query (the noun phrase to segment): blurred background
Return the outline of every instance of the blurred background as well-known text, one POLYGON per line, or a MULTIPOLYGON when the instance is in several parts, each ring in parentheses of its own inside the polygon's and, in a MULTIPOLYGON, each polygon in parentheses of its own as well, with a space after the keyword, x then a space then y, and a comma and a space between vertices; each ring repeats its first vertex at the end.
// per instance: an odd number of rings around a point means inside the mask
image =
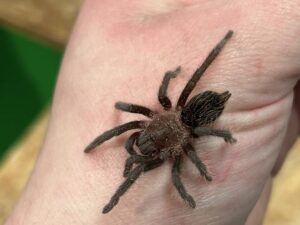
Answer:
POLYGON ((0 125, 0 224, 4 223, 4 219, 9 213, 20 193, 32 169, 38 151, 41 145, 46 127, 48 116, 48 110, 52 97, 56 79, 65 46, 80 6, 81 0, 0 0, 0 125))
MULTIPOLYGON (((14 205, 29 176, 33 166, 39 149, 42 143, 47 123, 49 107, 53 93, 55 83, 64 49, 80 6, 81 0, 0 0, 0 125, 0 224, 2 224, 14 205)), ((274 182, 274 187, 265 225, 300 225, 300 217, 300 179, 300 142, 297 142, 284 167, 274 182)))
POLYGON ((2 159, 8 148, 24 131, 34 119, 49 102, 51 98, 64 47, 80 4, 80 0, 66 0, 62 1, 56 0, 0 0, 0 64, 1 68, 0 75, 0 100, 1 104, 0 117, 1 130, 0 149, 0 156, 2 159))
POLYGON ((61 49, 50 47, 37 40, 31 39, 26 35, 7 27, 1 26, 0 29, 0 81, 0 100, 1 104, 0 117, 1 131, 0 148, 1 160, 8 149, 20 136, 28 126, 37 116, 45 106, 49 103, 53 90, 55 80, 61 58, 62 53, 61 49))

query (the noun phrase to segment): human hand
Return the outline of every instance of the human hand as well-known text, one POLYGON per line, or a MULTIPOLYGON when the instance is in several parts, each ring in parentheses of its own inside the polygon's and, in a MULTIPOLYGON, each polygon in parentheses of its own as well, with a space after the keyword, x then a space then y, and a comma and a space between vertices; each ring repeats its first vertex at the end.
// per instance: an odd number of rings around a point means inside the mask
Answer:
POLYGON ((47 137, 32 177, 15 210, 7 224, 128 224, 206 224, 237 225, 244 224, 250 214, 247 225, 261 224, 273 173, 277 171, 284 156, 298 133, 298 123, 297 104, 293 105, 294 89, 300 75, 300 43, 296 42, 300 32, 298 22, 300 18, 300 1, 215 1, 204 2, 199 0, 187 1, 170 0, 158 1, 123 1, 114 5, 108 1, 86 1, 80 15, 68 47, 58 82, 47 137), (140 117, 116 111, 112 106, 119 100, 143 105, 161 111, 156 95, 164 73, 181 65, 183 71, 171 82, 168 93, 174 103, 189 78, 208 53, 230 28, 236 33, 199 82, 192 95, 205 90, 224 91, 228 90, 232 93, 224 112, 215 125, 219 128, 229 128, 238 142, 234 145, 225 144, 223 140, 213 137, 200 139, 195 145, 198 154, 207 166, 213 179, 211 183, 204 182, 193 165, 186 160, 183 165, 182 178, 187 189, 197 203, 197 209, 188 208, 180 198, 171 181, 171 165, 167 163, 141 177, 133 187, 128 191, 110 214, 102 215, 101 210, 123 180, 122 171, 127 155, 123 146, 125 135, 101 146, 92 155, 86 155, 81 151, 95 136, 112 127, 140 117))

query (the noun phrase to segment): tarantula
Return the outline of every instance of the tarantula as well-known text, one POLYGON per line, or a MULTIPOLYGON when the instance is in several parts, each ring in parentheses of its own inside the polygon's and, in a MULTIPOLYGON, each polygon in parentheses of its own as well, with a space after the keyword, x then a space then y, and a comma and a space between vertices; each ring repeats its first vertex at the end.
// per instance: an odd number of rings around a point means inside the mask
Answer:
POLYGON ((210 126, 222 113, 226 103, 231 95, 228 90, 221 94, 211 91, 206 91, 193 97, 186 103, 187 99, 201 77, 209 66, 218 55, 227 42, 233 34, 233 31, 228 31, 224 38, 216 45, 199 68, 195 72, 184 88, 174 110, 170 100, 167 95, 167 90, 170 80, 176 77, 180 71, 180 66, 173 71, 166 72, 158 92, 158 99, 165 111, 162 113, 158 113, 143 106, 121 102, 117 102, 114 106, 118 109, 126 112, 142 114, 147 117, 151 118, 151 120, 141 121, 134 121, 123 124, 105 132, 96 138, 84 149, 86 154, 102 143, 129 130, 136 129, 142 129, 133 133, 126 142, 125 147, 130 156, 126 161, 123 174, 126 179, 119 187, 109 202, 103 209, 102 213, 108 213, 118 203, 119 199, 130 187, 138 178, 142 173, 158 167, 167 159, 171 159, 174 161, 172 171, 172 180, 175 187, 181 196, 193 209, 197 206, 192 196, 188 194, 180 178, 180 167, 184 153, 197 168, 202 176, 208 181, 212 181, 212 177, 210 176, 204 163, 201 161, 191 143, 193 139, 209 135, 224 138, 224 142, 231 143, 236 142, 229 130, 225 130, 215 129, 210 126), (134 144, 138 147, 140 154, 135 151, 134 144), (137 164, 136 168, 133 164, 137 164))

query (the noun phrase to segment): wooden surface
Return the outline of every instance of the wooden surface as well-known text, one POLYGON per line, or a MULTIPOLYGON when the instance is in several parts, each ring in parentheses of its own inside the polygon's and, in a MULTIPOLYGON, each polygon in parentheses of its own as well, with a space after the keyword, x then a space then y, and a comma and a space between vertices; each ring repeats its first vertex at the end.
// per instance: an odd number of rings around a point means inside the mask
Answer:
POLYGON ((60 46, 64 46, 67 41, 68 37, 78 11, 80 6, 81 0, 0 0, 0 23, 2 23, 22 30, 30 34, 38 37, 42 39, 60 46))
MULTIPOLYGON (((48 114, 46 113, 40 117, 20 142, 12 149, 11 153, 0 168, 0 225, 4 220, 15 203, 29 176, 31 171, 39 149, 42 143, 46 128, 48 118, 48 114)), ((268 210, 267 216, 264 225, 299 225, 300 223, 300 171, 300 139, 299 139, 290 153, 284 166, 274 182, 274 186, 270 204, 268 210)))

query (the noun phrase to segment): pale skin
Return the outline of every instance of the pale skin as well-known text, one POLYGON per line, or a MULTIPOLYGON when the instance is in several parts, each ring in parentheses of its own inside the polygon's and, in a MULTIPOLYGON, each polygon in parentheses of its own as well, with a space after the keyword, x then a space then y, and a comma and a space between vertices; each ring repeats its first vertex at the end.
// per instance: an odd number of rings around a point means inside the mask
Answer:
POLYGON ((83 6, 70 40, 59 76, 47 135, 35 168, 27 186, 6 225, 57 224, 106 224, 130 224, 231 225, 261 225, 272 184, 272 176, 276 174, 298 133, 298 109, 297 105, 299 92, 296 86, 300 73, 300 1, 257 0, 233 1, 169 0, 151 1, 121 0, 116 3, 109 1, 98 1, 86 0, 83 6), (118 111, 113 108, 115 102, 119 100, 147 106, 156 110, 162 110, 157 99, 158 88, 165 72, 180 65, 183 71, 171 82, 168 92, 174 103, 188 79, 207 54, 229 29, 236 32, 198 84, 192 95, 205 90, 224 91, 229 90, 232 94, 223 114, 215 125, 219 128, 229 128, 238 142, 233 145, 225 144, 222 139, 214 137, 204 138, 194 143, 198 154, 207 166, 213 178, 211 183, 204 182, 193 165, 186 160, 183 164, 182 177, 188 191, 195 199, 197 207, 192 210, 182 201, 171 182, 171 165, 167 163, 141 177, 121 199, 119 204, 108 214, 104 215, 100 212, 123 179, 122 175, 124 163, 127 157, 123 144, 129 133, 105 143, 92 153, 84 154, 83 149, 98 134, 119 124, 143 117, 118 111))

